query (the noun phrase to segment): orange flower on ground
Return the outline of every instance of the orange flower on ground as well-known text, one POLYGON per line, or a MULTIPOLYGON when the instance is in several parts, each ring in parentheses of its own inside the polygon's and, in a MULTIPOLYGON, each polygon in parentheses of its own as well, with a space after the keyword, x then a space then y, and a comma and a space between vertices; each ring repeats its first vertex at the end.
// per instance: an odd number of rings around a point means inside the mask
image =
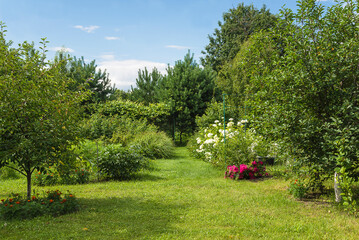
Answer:
POLYGON ((32 196, 32 200, 35 200, 36 198, 36 196, 32 196))
POLYGON ((12 205, 9 206, 10 208, 14 206, 12 205))
POLYGON ((5 204, 5 206, 8 206, 8 204, 5 204))
POLYGON ((69 197, 73 197, 72 193, 71 195, 70 193, 69 197))
POLYGON ((9 202, 12 202, 14 200, 11 198, 10 197, 9 202))
POLYGON ((19 200, 18 202, 17 200, 16 204, 20 204, 19 200))
POLYGON ((50 203, 51 203, 55 200, 52 199, 50 199, 50 203))
POLYGON ((29 202, 31 202, 30 198, 28 201, 29 202))

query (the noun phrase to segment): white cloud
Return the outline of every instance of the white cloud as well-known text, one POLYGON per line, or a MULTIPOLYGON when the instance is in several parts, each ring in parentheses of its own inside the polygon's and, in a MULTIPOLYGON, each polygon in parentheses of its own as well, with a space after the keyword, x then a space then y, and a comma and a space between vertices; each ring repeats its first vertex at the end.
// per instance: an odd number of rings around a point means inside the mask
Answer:
POLYGON ((115 56, 112 54, 103 54, 105 55, 101 55, 100 58, 104 61, 111 61, 115 59, 115 56))
POLYGON ((105 39, 108 40, 120 40, 120 38, 118 37, 114 37, 106 36, 105 39))
POLYGON ((56 51, 58 51, 71 53, 75 51, 74 50, 70 48, 62 47, 53 47, 51 48, 50 49, 50 50, 58 52, 56 51))
POLYGON ((106 69, 109 74, 110 80, 111 78, 111 83, 115 84, 117 88, 126 90, 130 89, 131 85, 135 87, 136 85, 136 79, 138 76, 138 70, 146 67, 150 72, 155 66, 162 74, 166 74, 166 69, 168 65, 164 63, 155 62, 140 60, 115 60, 113 56, 114 55, 102 55, 103 60, 99 63, 98 67, 102 69, 102 70, 106 69), (108 57, 111 56, 112 60, 108 57))
POLYGON ((95 30, 99 28, 99 26, 93 25, 86 27, 81 25, 77 25, 73 27, 79 29, 88 33, 91 33, 95 30))
POLYGON ((189 49, 191 48, 186 46, 172 45, 168 45, 164 46, 167 48, 171 48, 179 50, 189 49))

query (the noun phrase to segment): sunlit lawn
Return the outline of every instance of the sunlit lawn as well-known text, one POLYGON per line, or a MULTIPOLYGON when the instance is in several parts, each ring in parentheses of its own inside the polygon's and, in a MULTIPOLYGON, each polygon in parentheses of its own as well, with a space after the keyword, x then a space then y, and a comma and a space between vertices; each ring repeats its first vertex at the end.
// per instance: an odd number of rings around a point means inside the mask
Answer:
MULTIPOLYGON (((189 158, 185 148, 177 148, 177 156, 172 159, 156 161, 154 171, 143 173, 141 178, 134 181, 120 182, 106 182, 83 185, 59 186, 51 187, 51 189, 69 190, 76 194, 83 206, 81 211, 77 213, 58 217, 39 217, 31 220, 0 222, 0 239, 358 239, 359 233, 359 220, 340 211, 328 204, 308 201, 304 202, 296 201, 289 196, 286 190, 288 184, 285 180, 273 178, 261 181, 244 181, 236 182, 229 180, 223 179, 223 172, 216 170, 206 163, 189 158)), ((12 192, 25 192, 25 180, 8 181, 0 182, 0 198, 6 197, 12 192)), ((41 187, 36 191, 43 191, 41 187)))

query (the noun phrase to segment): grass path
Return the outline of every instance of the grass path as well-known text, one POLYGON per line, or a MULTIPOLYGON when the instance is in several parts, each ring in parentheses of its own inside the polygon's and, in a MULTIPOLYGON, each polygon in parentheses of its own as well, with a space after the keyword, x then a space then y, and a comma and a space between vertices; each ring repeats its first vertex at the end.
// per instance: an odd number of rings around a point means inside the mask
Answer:
MULTIPOLYGON (((40 217, 32 220, 20 221, 0 222, 0 239, 337 239, 358 239, 359 233, 359 220, 339 212, 331 206, 323 204, 296 201, 289 197, 286 191, 287 182, 279 179, 269 179, 257 182, 245 181, 236 182, 223 179, 223 172, 213 169, 209 164, 190 158, 185 148, 176 148, 176 156, 172 159, 156 160, 154 171, 144 173, 136 181, 99 183, 80 185, 51 187, 51 189, 69 190, 75 193, 83 204, 83 208, 80 212, 55 218, 49 217, 40 217)), ((5 197, 11 192, 22 192, 26 189, 24 180, 0 182, 0 198, 5 197)))

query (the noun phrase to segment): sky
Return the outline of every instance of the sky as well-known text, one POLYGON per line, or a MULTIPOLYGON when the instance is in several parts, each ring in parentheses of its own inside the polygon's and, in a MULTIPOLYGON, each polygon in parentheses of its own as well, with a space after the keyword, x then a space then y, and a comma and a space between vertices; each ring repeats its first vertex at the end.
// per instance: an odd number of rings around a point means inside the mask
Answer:
MULTIPOLYGON (((61 49, 65 50, 73 56, 82 57, 88 62, 95 60, 99 68, 106 69, 112 82, 118 89, 129 90, 131 85, 135 86, 138 70, 146 67, 150 70, 155 67, 165 74, 168 65, 173 66, 177 60, 182 60, 188 51, 194 54, 196 61, 200 63, 201 52, 209 42, 208 35, 212 35, 224 13, 242 3, 246 5, 252 4, 259 9, 264 5, 274 14, 278 14, 280 9, 284 6, 292 9, 296 8, 296 0, 254 0, 250 1, 218 0, 85 0, 0 0, 0 21, 4 22, 7 27, 6 39, 14 41, 14 46, 25 41, 37 43, 45 36, 49 42, 47 58, 52 59, 57 51, 61 49)), ((321 0, 321 4, 328 5, 334 4, 331 0, 321 0)))

